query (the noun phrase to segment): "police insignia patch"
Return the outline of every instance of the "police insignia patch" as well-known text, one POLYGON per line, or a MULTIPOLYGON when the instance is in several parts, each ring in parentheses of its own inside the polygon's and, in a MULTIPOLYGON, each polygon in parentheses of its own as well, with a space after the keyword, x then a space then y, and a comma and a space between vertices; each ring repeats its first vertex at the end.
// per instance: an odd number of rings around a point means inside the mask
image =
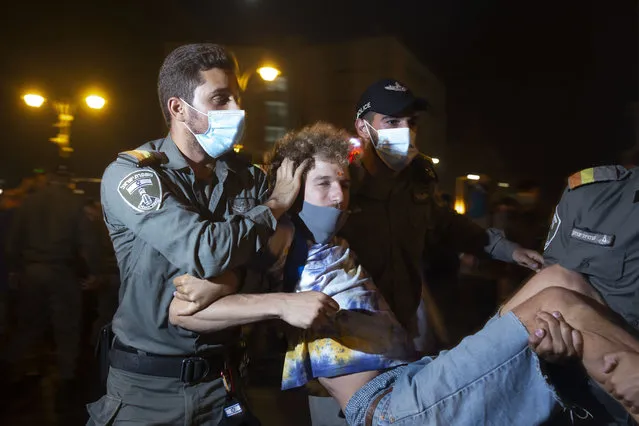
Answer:
POLYGON ((547 250, 552 241, 555 237, 561 224, 561 220, 556 207, 550 227, 546 242, 545 243, 544 247, 544 251, 547 250))
POLYGON ((233 214, 243 214, 247 212, 256 206, 255 199, 251 198, 241 197, 235 197, 229 200, 230 209, 233 214))
POLYGON ((152 170, 142 170, 130 173, 121 180, 118 186, 118 191, 123 200, 132 208, 138 212, 145 212, 160 209, 162 198, 162 187, 158 176, 156 172, 152 170))

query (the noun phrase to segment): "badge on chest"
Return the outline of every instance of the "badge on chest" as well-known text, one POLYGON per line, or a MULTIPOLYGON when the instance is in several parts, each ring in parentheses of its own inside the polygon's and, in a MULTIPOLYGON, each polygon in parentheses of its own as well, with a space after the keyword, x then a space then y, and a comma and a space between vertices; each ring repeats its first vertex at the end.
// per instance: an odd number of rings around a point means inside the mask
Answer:
POLYGON ((256 205, 256 199, 249 197, 234 197, 229 199, 228 204, 229 202, 229 210, 231 214, 243 214, 254 208, 256 205))

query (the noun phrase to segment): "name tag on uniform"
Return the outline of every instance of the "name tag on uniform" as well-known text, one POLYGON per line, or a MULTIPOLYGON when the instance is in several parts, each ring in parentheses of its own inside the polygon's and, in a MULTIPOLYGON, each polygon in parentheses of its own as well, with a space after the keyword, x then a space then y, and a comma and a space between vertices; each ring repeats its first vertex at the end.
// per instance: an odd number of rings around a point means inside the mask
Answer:
POLYGON ((614 242, 615 236, 607 234, 592 232, 577 228, 573 228, 571 232, 571 237, 580 241, 581 241, 602 246, 612 246, 614 242))

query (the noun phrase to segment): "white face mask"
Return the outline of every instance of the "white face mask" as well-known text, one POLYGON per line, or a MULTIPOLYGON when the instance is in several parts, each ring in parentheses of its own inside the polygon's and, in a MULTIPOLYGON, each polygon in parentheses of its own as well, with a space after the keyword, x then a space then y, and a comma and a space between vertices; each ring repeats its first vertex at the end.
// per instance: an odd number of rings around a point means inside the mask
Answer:
POLYGON ((195 134, 185 123, 185 127, 194 135, 197 141, 208 155, 213 158, 217 158, 226 153, 232 150, 235 145, 241 140, 244 130, 245 114, 245 110, 211 110, 205 113, 195 108, 185 101, 181 100, 188 106, 197 112, 208 117, 208 128, 203 134, 195 134))
POLYGON ((364 121, 370 138, 380 159, 390 168, 395 171, 401 171, 413 160, 418 153, 415 143, 416 133, 408 128, 401 128, 385 129, 375 130, 365 119, 364 121), (373 130, 377 137, 373 138, 369 128, 373 130))

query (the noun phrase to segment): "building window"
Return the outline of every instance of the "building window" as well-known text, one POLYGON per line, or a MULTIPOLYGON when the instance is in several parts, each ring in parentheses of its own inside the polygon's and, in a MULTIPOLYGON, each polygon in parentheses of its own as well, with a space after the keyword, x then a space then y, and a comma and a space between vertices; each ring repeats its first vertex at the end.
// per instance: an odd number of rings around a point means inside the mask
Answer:
POLYGON ((267 124, 275 126, 286 126, 288 123, 288 106, 286 102, 276 101, 265 101, 267 116, 267 124))
POLYGON ((270 82, 265 82, 266 88, 268 91, 272 91, 283 92, 287 91, 288 87, 287 81, 286 77, 280 76, 274 80, 270 82))
POLYGON ((285 135, 287 131, 285 127, 279 126, 265 126, 265 141, 268 143, 273 143, 285 135))

